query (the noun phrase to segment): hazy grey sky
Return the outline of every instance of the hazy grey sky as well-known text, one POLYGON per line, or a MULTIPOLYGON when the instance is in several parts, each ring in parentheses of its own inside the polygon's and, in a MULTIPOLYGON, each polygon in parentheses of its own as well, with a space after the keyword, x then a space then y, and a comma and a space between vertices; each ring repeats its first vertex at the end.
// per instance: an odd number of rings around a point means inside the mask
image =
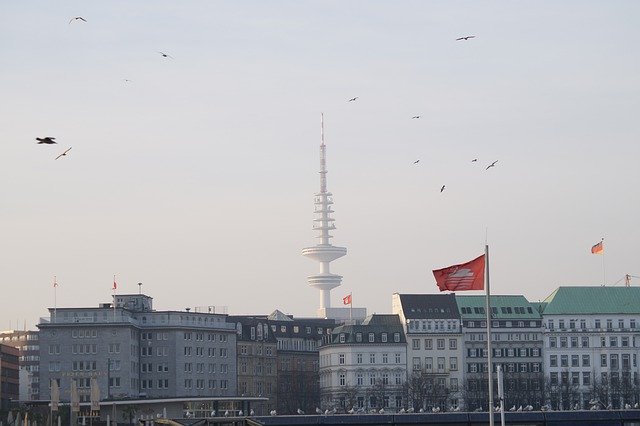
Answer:
POLYGON ((334 307, 351 291, 355 306, 389 313, 392 292, 430 293, 438 291, 430 270, 473 259, 482 252, 488 227, 493 294, 523 294, 532 301, 542 299, 559 285, 601 285, 603 278, 602 257, 590 254, 590 247, 604 237, 606 278, 612 284, 628 273, 640 276, 640 190, 640 53, 640 3, 633 1, 438 1, 204 1, 40 1, 0 2, 0 258, 3 284, 0 327, 33 326, 53 303, 52 276, 59 276, 58 306, 91 306, 110 300, 113 273, 122 292, 136 292, 139 281, 160 310, 209 305, 228 306, 229 313, 268 313, 277 308, 296 315, 313 316, 318 305, 318 291, 307 286, 306 277, 317 272, 317 264, 300 256, 302 248, 316 243, 312 227, 314 194, 318 189, 319 114, 324 111, 330 190, 334 193, 336 226, 334 244, 348 247, 348 255, 332 263, 332 272, 344 275, 343 285, 331 292, 334 307), (35 137, 56 136, 59 145, 36 145, 35 137), (54 162, 55 155, 72 146, 68 156, 54 162), (476 34, 475 40, 456 42, 455 37, 476 34), (499 160, 494 169, 483 170, 493 160, 499 160), (68 21, 82 15, 88 22, 68 21), (176 59, 161 58, 160 50, 176 59))

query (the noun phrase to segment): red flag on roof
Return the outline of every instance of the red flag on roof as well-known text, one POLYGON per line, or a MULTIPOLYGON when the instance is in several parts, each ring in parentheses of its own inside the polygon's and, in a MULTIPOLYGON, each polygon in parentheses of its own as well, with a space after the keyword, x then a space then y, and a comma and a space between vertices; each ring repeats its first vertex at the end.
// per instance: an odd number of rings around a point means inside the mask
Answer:
POLYGON ((592 246, 591 251, 592 254, 603 254, 604 247, 603 246, 603 241, 601 241, 595 245, 592 246))
POLYGON ((482 255, 467 263, 450 266, 439 270, 432 270, 440 291, 446 291, 444 290, 455 291, 478 290, 484 289, 485 255, 482 255))
POLYGON ((343 297, 343 304, 346 305, 351 305, 352 303, 352 294, 346 295, 348 296, 343 297))

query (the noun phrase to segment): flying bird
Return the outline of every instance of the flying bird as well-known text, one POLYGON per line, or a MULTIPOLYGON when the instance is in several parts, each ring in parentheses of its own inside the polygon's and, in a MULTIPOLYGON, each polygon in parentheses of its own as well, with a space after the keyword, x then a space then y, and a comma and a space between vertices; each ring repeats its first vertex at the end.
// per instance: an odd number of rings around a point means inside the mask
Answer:
POLYGON ((352 102, 357 100, 358 98, 359 97, 355 97, 350 99, 349 98, 348 102, 352 102))
POLYGON ((417 116, 413 116, 412 119, 418 119, 422 117, 419 115, 415 115, 417 116))
POLYGON ((413 164, 415 164, 419 163, 420 159, 418 159, 414 161, 413 164))
POLYGON ((69 148, 61 154, 56 157, 55 160, 56 160, 62 157, 67 155, 67 153, 73 148, 71 147, 69 148))
POLYGON ((37 144, 57 144, 57 142, 55 142, 55 137, 45 137, 43 138, 36 138, 37 142, 38 140, 37 144))
POLYGON ((175 59, 170 55, 160 51, 157 52, 162 55, 162 57, 166 58, 175 59))
POLYGON ((444 191, 445 187, 445 185, 443 185, 440 190, 440 194, 441 193, 444 191))
POLYGON ((125 79, 127 78, 123 79, 123 82, 125 83, 129 83, 133 82, 129 79, 125 79))
POLYGON ((304 411, 299 408, 297 410, 297 414, 300 415, 304 415, 305 413, 304 411))
POLYGON ((71 18, 69 22, 69 26, 73 21, 80 20, 84 22, 87 22, 87 20, 80 16, 76 16, 78 17, 71 18))
POLYGON ((499 161, 497 160, 495 161, 489 165, 487 166, 485 170, 489 170, 488 169, 495 166, 495 164, 499 161))
POLYGON ((476 158, 472 160, 470 161, 472 162, 476 162, 479 160, 476 158))
POLYGON ((464 41, 466 41, 472 38, 475 38, 475 35, 471 35, 469 36, 465 36, 457 38, 456 41, 466 40, 464 41))

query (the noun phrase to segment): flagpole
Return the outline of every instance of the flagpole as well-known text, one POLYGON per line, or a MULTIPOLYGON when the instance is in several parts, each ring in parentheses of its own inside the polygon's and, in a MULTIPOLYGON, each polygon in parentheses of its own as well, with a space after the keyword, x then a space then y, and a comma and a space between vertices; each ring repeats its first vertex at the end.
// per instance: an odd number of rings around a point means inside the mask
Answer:
POLYGON ((54 276, 54 316, 53 320, 54 324, 56 322, 57 312, 57 280, 55 274, 54 276))
POLYGON ((602 249, 602 259, 603 277, 603 286, 606 286, 606 277, 605 262, 605 258, 604 243, 603 245, 604 238, 601 239, 602 249))
POLYGON ((113 288, 112 286, 113 294, 113 306, 114 320, 114 324, 116 321, 116 301, 115 296, 116 284, 116 276, 114 273, 113 284, 113 288))
POLYGON ((491 338, 491 313, 489 267, 489 247, 487 243, 485 246, 485 270, 486 292, 486 318, 487 340, 487 354, 488 376, 488 397, 489 405, 488 409, 489 413, 489 425, 494 426, 493 405, 493 386, 492 361, 491 338))
POLYGON ((352 293, 350 293, 350 320, 354 319, 352 317, 352 293))

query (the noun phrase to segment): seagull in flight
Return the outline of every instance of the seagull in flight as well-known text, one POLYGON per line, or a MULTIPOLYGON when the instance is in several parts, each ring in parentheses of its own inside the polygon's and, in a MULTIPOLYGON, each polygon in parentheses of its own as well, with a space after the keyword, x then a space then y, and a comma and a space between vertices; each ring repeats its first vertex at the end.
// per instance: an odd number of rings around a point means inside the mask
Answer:
POLYGON ((69 22, 69 26, 73 21, 80 20, 84 22, 87 22, 87 20, 80 16, 76 16, 78 17, 71 18, 69 22))
POLYGON ((495 166, 495 164, 499 161, 497 160, 495 161, 489 165, 487 166, 485 170, 489 170, 488 169, 495 166))
POLYGON ((57 144, 57 142, 55 142, 55 137, 45 137, 43 138, 36 138, 37 142, 38 140, 37 144, 57 144))
POLYGON ((477 36, 473 35, 468 35, 470 36, 465 36, 457 38, 456 41, 466 40, 464 41, 466 41, 472 38, 474 38, 477 36))
POLYGON ((62 157, 67 155, 67 153, 73 148, 71 147, 69 148, 61 154, 56 157, 55 160, 56 160, 62 157))
POLYGON ((471 160, 471 162, 476 162, 479 160, 477 158, 473 158, 475 159, 471 160))
POLYGON ((129 79, 124 78, 126 79, 123 79, 123 82, 126 83, 130 83, 133 81, 129 79))
POLYGON ((443 185, 440 190, 440 194, 441 193, 444 191, 445 187, 445 185, 443 185))
POLYGON ((359 97, 354 97, 350 99, 349 98, 348 102, 352 102, 357 100, 358 98, 359 97))
POLYGON ((419 115, 415 115, 417 116, 413 116, 412 119, 418 119, 422 117, 419 115))
POLYGON ((416 164, 420 162, 420 159, 418 159, 414 161, 413 164, 416 164))
POLYGON ((162 57, 166 58, 175 59, 170 55, 160 51, 157 52, 162 55, 162 57))

